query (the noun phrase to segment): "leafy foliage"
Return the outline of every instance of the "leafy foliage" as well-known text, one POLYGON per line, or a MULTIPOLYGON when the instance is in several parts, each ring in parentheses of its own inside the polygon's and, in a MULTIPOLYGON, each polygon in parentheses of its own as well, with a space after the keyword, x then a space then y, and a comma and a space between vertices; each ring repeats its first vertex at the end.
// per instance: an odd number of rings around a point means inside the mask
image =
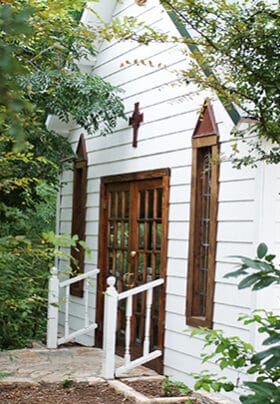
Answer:
POLYGON ((46 308, 48 272, 48 267, 51 258, 43 245, 33 245, 30 241, 23 237, 14 237, 0 239, 0 282, 1 286, 0 291, 0 349, 7 349, 19 348, 25 346, 28 341, 35 338, 40 339, 44 339, 44 335, 46 322, 46 308))
POLYGON ((210 353, 201 355, 203 364, 204 363, 210 360, 214 357, 217 357, 216 362, 222 370, 228 367, 239 368, 248 365, 250 357, 253 351, 252 345, 243 341, 237 336, 229 337, 225 337, 221 330, 210 330, 203 327, 197 328, 199 329, 194 329, 191 333, 192 336, 199 335, 204 335, 205 344, 204 347, 215 345, 215 351, 210 353))
POLYGON ((219 392, 223 389, 225 391, 232 391, 234 388, 234 384, 231 382, 226 380, 226 377, 224 376, 219 377, 217 374, 212 374, 206 370, 204 370, 200 373, 191 373, 191 374, 194 378, 196 381, 194 386, 195 390, 199 390, 202 389, 208 392, 212 391, 211 390, 215 392, 219 392))
MULTIPOLYGON (((238 337, 225 337, 223 332, 219 330, 209 330, 205 328, 201 328, 191 331, 191 336, 200 335, 204 335, 205 347, 215 347, 215 350, 210 353, 200 355, 204 363, 212 359, 219 366, 221 370, 228 368, 241 369, 249 375, 256 375, 256 381, 245 381, 244 386, 248 387, 254 394, 243 395, 239 398, 244 404, 267 403, 275 403, 280 401, 280 388, 279 384, 280 376, 280 316, 264 310, 256 310, 250 315, 243 315, 238 319, 246 325, 255 324, 260 334, 267 334, 262 343, 265 349, 259 352, 255 352, 250 344, 243 341, 238 337)), ((253 259, 245 257, 236 257, 241 259, 241 265, 239 269, 226 275, 226 277, 236 277, 242 275, 248 275, 239 283, 238 287, 241 289, 250 287, 254 290, 259 290, 267 287, 273 284, 279 284, 279 277, 280 271, 274 267, 273 261, 276 256, 267 254, 268 250, 267 246, 263 242, 258 246, 257 253, 257 258, 253 259), (253 275, 249 275, 247 271, 254 271, 253 275)), ((219 391, 222 389, 229 391, 233 390, 235 386, 224 378, 218 377, 204 370, 202 373, 192 375, 196 378, 195 389, 201 389, 219 391)))
POLYGON ((81 58, 86 59, 94 57, 96 52, 93 46, 94 33, 76 20, 76 15, 82 11, 85 2, 80 0, 73 3, 67 0, 19 0, 13 1, 8 0, 0 3, 0 70, 1 77, 0 92, 0 118, 1 128, 0 151, 0 165, 2 169, 0 175, 1 213, 15 206, 20 209, 35 203, 40 199, 36 193, 38 183, 56 184, 60 160, 74 154, 64 138, 46 131, 45 124, 47 114, 57 114, 64 122, 74 118, 78 124, 90 131, 99 131, 104 134, 109 133, 116 124, 118 118, 124 116, 122 102, 117 93, 120 91, 100 78, 93 75, 82 74, 76 62, 81 58))
POLYGON ((242 265, 235 271, 227 274, 226 277, 236 277, 242 275, 248 275, 239 283, 238 288, 243 289, 248 287, 252 287, 252 290, 258 290, 268 286, 272 284, 280 284, 280 270, 276 269, 274 263, 275 255, 267 255, 267 247, 263 242, 258 246, 257 255, 257 259, 252 259, 241 256, 235 257, 241 259, 242 265), (249 275, 247 274, 250 272, 254 272, 249 275))
POLYGON ((190 394, 191 390, 187 385, 182 382, 176 381, 172 381, 169 376, 165 375, 161 385, 162 387, 162 395, 165 397, 170 397, 177 396, 181 394, 186 394, 184 395, 190 394))
POLYGON ((21 81, 21 85, 24 91, 29 91, 30 100, 35 103, 47 113, 57 115, 62 121, 67 122, 72 118, 81 126, 91 133, 100 130, 103 135, 110 133, 117 123, 117 120, 121 115, 124 119, 123 109, 123 105, 120 98, 114 94, 121 91, 115 88, 109 83, 104 82, 101 78, 82 73, 78 71, 68 69, 59 71, 43 71, 33 73, 31 77, 23 77, 21 81))
MULTIPOLYGON (((8 237, 0 238, 0 350, 7 349, 21 348, 27 345, 30 340, 38 339, 44 341, 46 333, 48 289, 49 269, 53 264, 55 256, 71 262, 72 258, 68 252, 70 246, 76 247, 77 242, 81 244, 89 257, 91 252, 84 242, 78 241, 78 236, 58 235, 51 231, 44 234, 40 241, 38 239, 30 240, 24 236, 8 237)), ((65 270, 68 275, 71 271, 70 264, 65 270)), ((34 218, 39 218, 35 213, 34 218)))
POLYGON ((65 379, 65 381, 64 379, 62 383, 61 383, 63 387, 64 388, 66 389, 71 387, 74 383, 75 382, 71 379, 65 379))
MULTIPOLYGON (((225 0, 160 0, 161 4, 165 7, 179 27, 181 35, 171 36, 142 23, 138 23, 136 19, 127 17, 121 21, 117 19, 110 25, 100 31, 102 35, 108 35, 108 39, 114 36, 137 41, 146 45, 153 41, 185 44, 190 50, 191 63, 185 71, 178 73, 183 84, 193 79, 201 88, 213 89, 225 104, 229 106, 233 103, 238 106, 251 124, 244 132, 240 130, 233 133, 233 148, 232 159, 237 167, 244 165, 254 165, 260 160, 276 163, 280 162, 279 143, 280 126, 279 122, 280 104, 280 52, 279 48, 280 28, 280 12, 279 3, 275 0, 270 1, 246 0, 237 1, 225 0), (249 147, 245 156, 238 155, 238 141, 244 141, 249 147), (269 147, 263 148, 263 140, 269 140, 269 147)), ((141 63, 146 61, 136 60, 135 63, 141 63)))
POLYGON ((93 44, 94 34, 86 27, 78 23, 75 18, 75 12, 81 12, 85 2, 80 0, 74 3, 67 0, 44 1, 26 0, 8 1, 0 4, 0 22, 1 26, 0 51, 3 57, 0 66, 0 71, 3 78, 0 99, 2 124, 5 132, 14 137, 18 142, 29 138, 29 134, 35 131, 43 130, 46 113, 57 114, 65 121, 69 120, 70 113, 82 126, 88 127, 93 126, 94 130, 99 129, 101 121, 106 123, 100 128, 106 133, 110 132, 118 117, 123 117, 123 106, 120 99, 116 94, 118 90, 101 79, 87 75, 81 73, 75 61, 92 57, 96 54, 93 44))
MULTIPOLYGON (((197 67, 196 63, 185 73, 186 77, 194 77, 196 81, 204 87, 213 88, 223 99, 227 99, 240 106, 253 123, 251 132, 258 135, 259 139, 270 140, 274 146, 267 152, 261 147, 261 143, 257 140, 251 140, 249 153, 242 162, 246 164, 252 164, 256 160, 261 159, 275 162, 279 162, 279 122, 278 118, 280 110, 279 72, 280 62, 279 44, 280 32, 280 11, 278 2, 250 1, 245 0, 236 2, 220 0, 210 1, 178 0, 162 0, 169 10, 175 13, 177 18, 189 29, 195 34, 191 44, 197 46, 193 56, 208 74, 204 75, 197 67)), ((235 134, 244 138, 245 133, 239 133, 235 134)))
MULTIPOLYGON (((0 349, 22 348, 30 338, 43 338, 45 331, 48 270, 55 254, 63 254, 63 249, 54 247, 67 241, 57 240, 52 232, 42 241, 42 232, 48 232, 54 228, 56 194, 58 183, 58 175, 61 161, 75 155, 65 138, 45 129, 45 125, 47 114, 56 114, 64 121, 74 120, 83 127, 92 132, 109 133, 116 124, 118 118, 124 116, 124 109, 119 94, 119 90, 93 74, 82 74, 76 60, 93 58, 96 53, 93 45, 95 37, 94 31, 79 23, 79 17, 86 3, 81 0, 5 0, 0 3, 0 121, 1 129, 0 146, 0 349)), ((67 243, 76 247, 77 240, 73 238, 67 243)))
POLYGON ((16 224, 12 221, 14 212, 14 219, 19 221, 21 215, 22 219, 35 204, 47 200, 48 205, 53 198, 52 195, 54 193, 57 180, 57 174, 58 166, 53 160, 61 158, 67 149, 72 153, 68 144, 59 140, 58 135, 50 134, 47 142, 44 136, 34 139, 33 145, 29 144, 23 151, 15 151, 13 147, 15 143, 14 139, 7 135, 3 134, 0 139, 0 218, 3 226, 0 233, 4 236, 4 228, 7 230, 8 223, 14 229, 16 224), (45 192, 41 192, 44 187, 52 191, 49 194, 45 192))

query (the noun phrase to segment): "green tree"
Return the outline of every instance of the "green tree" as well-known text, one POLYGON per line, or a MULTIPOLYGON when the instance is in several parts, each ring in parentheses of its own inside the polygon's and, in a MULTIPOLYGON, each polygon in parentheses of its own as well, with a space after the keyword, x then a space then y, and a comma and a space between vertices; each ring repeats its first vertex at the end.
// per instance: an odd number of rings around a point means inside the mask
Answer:
POLYGON ((73 155, 72 149, 64 138, 46 130, 45 123, 48 114, 54 114, 64 121, 73 120, 88 131, 106 134, 116 125, 117 119, 125 115, 118 89, 93 74, 89 75, 81 72, 76 61, 82 58, 93 58, 96 52, 93 46, 95 33, 79 22, 85 2, 80 0, 2 0, 0 6, 0 205, 0 350, 24 346, 29 339, 43 337, 45 331, 48 270, 53 261, 54 254, 52 245, 43 239, 41 233, 54 229, 55 205, 59 166, 61 160, 73 155))
POLYGON ((49 184, 56 183, 59 160, 73 154, 66 140, 56 134, 47 132, 45 122, 48 114, 56 114, 64 121, 74 120, 88 131, 99 131, 105 134, 111 131, 119 117, 124 117, 124 109, 117 89, 97 76, 82 73, 76 63, 79 59, 92 57, 97 53, 92 45, 95 35, 78 21, 84 6, 85 1, 56 0, 52 1, 42 0, 8 0, 0 2, 0 117, 1 129, 0 152, 0 198, 1 202, 0 213, 2 221, 8 208, 14 207, 22 209, 29 207, 41 198, 36 191, 38 183, 44 181, 49 184))
POLYGON ((85 2, 80 0, 73 2, 66 0, 42 1, 30 0, 21 0, 11 1, 7 0, 0 5, 1 40, 0 45, 1 58, 0 71, 2 77, 1 84, 1 119, 4 133, 7 129, 16 139, 28 137, 31 132, 41 130, 46 114, 54 113, 64 120, 68 120, 72 117, 84 127, 103 130, 105 133, 111 130, 117 117, 123 116, 123 107, 120 99, 116 94, 118 90, 94 75, 82 74, 76 63, 77 59, 93 57, 96 53, 93 44, 95 35, 77 20, 76 15, 82 12, 85 2))
MULTIPOLYGON (((163 42, 184 43, 191 51, 190 56, 192 61, 189 68, 183 72, 182 83, 193 79, 200 87, 213 89, 224 102, 229 104, 233 103, 237 105, 246 117, 250 118, 250 127, 243 132, 239 131, 233 134, 236 138, 244 140, 249 146, 249 150, 246 156, 241 158, 237 153, 233 153, 233 160, 238 168, 242 164, 251 165, 260 160, 275 163, 280 161, 279 145, 280 137, 280 126, 279 122, 280 106, 280 51, 279 47, 280 33, 280 9, 278 1, 244 0, 237 1, 227 0, 160 0, 161 4, 164 6, 179 29, 180 35, 176 37, 156 31, 151 27, 140 24, 143 29, 139 30, 139 24, 135 18, 116 19, 112 24, 100 30, 101 35, 107 35, 108 39, 115 36, 125 39, 133 39, 147 46, 151 41, 163 42), (267 140, 271 143, 269 148, 263 148, 263 140, 267 140)), ((135 63, 146 63, 142 59, 135 63)))
POLYGON ((213 72, 207 75, 203 74, 194 63, 189 71, 185 72, 186 78, 193 77, 203 87, 212 88, 224 99, 228 99, 240 107, 253 122, 252 133, 257 135, 258 139, 270 140, 274 146, 267 152, 262 148, 261 143, 254 139, 251 144, 251 149, 243 163, 252 164, 257 151, 258 159, 266 160, 278 163, 280 159, 279 149, 280 133, 279 115, 280 111, 280 52, 279 48, 280 32, 280 12, 279 3, 275 1, 246 0, 237 2, 220 0, 211 1, 177 0, 160 0, 170 12, 174 13, 177 19, 187 28, 196 31, 195 40, 190 42, 190 45, 196 45, 198 50, 194 50, 194 58, 202 66, 204 71, 213 72))

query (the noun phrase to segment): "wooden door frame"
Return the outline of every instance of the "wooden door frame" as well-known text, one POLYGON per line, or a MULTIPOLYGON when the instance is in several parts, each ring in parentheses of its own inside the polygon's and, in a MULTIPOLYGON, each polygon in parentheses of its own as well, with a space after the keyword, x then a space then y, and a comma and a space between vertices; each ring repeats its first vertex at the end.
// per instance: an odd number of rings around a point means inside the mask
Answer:
MULTIPOLYGON (((103 322, 104 292, 106 289, 106 271, 107 265, 106 258, 107 254, 102 250, 106 247, 108 215, 108 212, 106 204, 104 205, 106 194, 106 185, 114 183, 119 183, 132 182, 155 179, 162 179, 162 183, 164 190, 162 203, 166 213, 162 218, 162 227, 163 231, 162 244, 162 249, 165 253, 163 254, 161 263, 163 270, 163 277, 165 281, 162 294, 163 298, 163 307, 165 308, 166 284, 167 251, 168 214, 169 200, 169 190, 170 168, 163 168, 132 173, 101 177, 100 194, 99 230, 98 263, 100 271, 98 279, 96 314, 96 323, 98 324, 96 336, 96 345, 102 348, 103 322)), ((157 348, 163 351, 165 319, 165 310, 164 312, 159 314, 162 323, 162 327, 159 331, 159 336, 160 346, 157 348)))

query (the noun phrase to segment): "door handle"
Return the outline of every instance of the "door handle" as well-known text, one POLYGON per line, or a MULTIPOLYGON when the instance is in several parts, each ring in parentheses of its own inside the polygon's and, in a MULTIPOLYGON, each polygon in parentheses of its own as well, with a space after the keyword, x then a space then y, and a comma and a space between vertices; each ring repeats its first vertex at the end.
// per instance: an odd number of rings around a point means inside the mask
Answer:
POLYGON ((131 272, 129 272, 124 274, 123 279, 124 282, 127 287, 132 288, 134 286, 135 282, 135 274, 131 272))
POLYGON ((132 251, 131 250, 130 255, 133 259, 136 255, 137 254, 136 251, 132 251))

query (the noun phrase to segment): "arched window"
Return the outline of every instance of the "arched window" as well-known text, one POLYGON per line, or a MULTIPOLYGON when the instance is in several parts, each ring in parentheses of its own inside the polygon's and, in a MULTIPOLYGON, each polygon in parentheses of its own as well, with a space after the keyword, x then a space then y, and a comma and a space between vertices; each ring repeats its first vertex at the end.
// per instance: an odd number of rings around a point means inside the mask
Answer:
POLYGON ((214 296, 217 222, 218 186, 219 167, 218 160, 219 147, 218 140, 218 132, 211 104, 206 100, 193 134, 192 143, 192 173, 191 196, 190 221, 189 251, 188 274, 187 301, 187 324, 194 326, 199 326, 212 327, 214 296))
MULTIPOLYGON (((83 133, 80 137, 76 153, 77 157, 74 162, 73 194, 72 223, 72 228, 71 232, 72 236, 77 235, 79 240, 85 241, 86 217, 87 182, 87 156, 84 136, 83 133)), ((72 264, 72 276, 76 275, 84 272, 84 265, 85 253, 83 248, 78 243, 77 246, 71 248, 71 255, 75 260, 72 264)), ((83 297, 83 281, 71 285, 70 291, 72 295, 83 297)))

